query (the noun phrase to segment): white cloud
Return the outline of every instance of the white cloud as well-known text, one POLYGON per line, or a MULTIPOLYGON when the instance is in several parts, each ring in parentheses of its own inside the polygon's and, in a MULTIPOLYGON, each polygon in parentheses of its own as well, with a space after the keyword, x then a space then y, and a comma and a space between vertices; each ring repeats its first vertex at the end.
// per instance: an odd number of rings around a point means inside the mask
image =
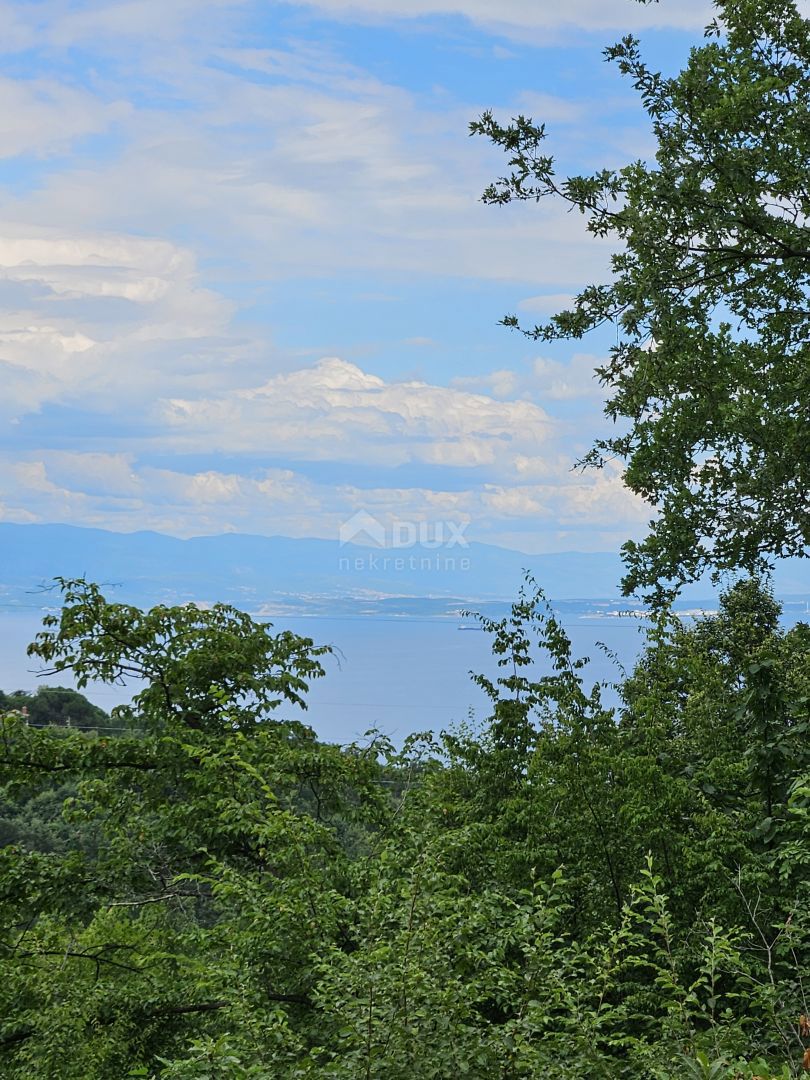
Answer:
MULTIPOLYGON (((71 234, 13 224, 0 245, 0 283, 21 288, 32 307, 7 312, 0 321, 0 363, 4 364, 3 412, 9 416, 54 401, 75 403, 104 415, 123 408, 139 434, 115 438, 104 452, 23 452, 0 471, 4 518, 56 520, 126 529, 151 528, 185 535, 234 529, 332 537, 347 514, 362 504, 382 519, 437 520, 437 515, 472 522, 475 534, 497 540, 504 521, 568 523, 569 531, 634 519, 634 504, 615 477, 575 478, 560 443, 561 425, 533 400, 560 400, 590 392, 586 384, 596 359, 582 354, 567 365, 539 358, 527 376, 504 370, 446 387, 418 380, 386 380, 338 357, 256 381, 256 363, 239 364, 239 349, 224 338, 232 308, 200 285, 193 255, 167 242, 104 233, 71 234), (372 491, 310 480, 295 472, 295 460, 395 466, 410 463, 442 469, 483 469, 498 481, 450 492, 437 489, 380 487, 372 491), (211 467, 192 472, 143 465, 137 456, 145 449, 167 455, 177 452, 275 455, 292 465, 251 475, 211 467)), ((258 342, 241 348, 256 352, 258 342)))
MULTIPOLYGON (((57 228, 70 221, 71 228, 171 236, 196 235, 199 254, 220 256, 223 246, 238 251, 242 270, 269 278, 353 272, 428 274, 531 281, 537 288, 564 280, 583 283, 606 273, 609 246, 586 235, 583 221, 553 203, 502 211, 480 205, 480 193, 502 166, 501 154, 484 141, 467 138, 467 123, 479 110, 478 103, 451 105, 386 84, 313 49, 273 50, 271 66, 281 67, 289 81, 261 77, 268 51, 224 49, 211 45, 231 66, 215 69, 193 51, 161 66, 154 80, 169 80, 171 92, 187 109, 139 105, 120 118, 117 151, 96 161, 82 156, 47 173, 36 189, 15 199, 13 216, 57 228)), ((535 103, 557 115, 562 127, 575 123, 581 106, 545 95, 535 103)), ((56 112, 67 134, 86 126, 83 99, 56 112)), ((101 119, 111 110, 100 92, 95 108, 101 119)), ((122 89, 115 83, 104 92, 118 95, 122 89)), ((506 115, 516 102, 500 102, 506 115)))
MULTIPOLYGON (((234 38, 234 18, 252 6, 245 0, 173 0, 169 5, 161 0, 79 0, 68 5, 56 0, 41 0, 37 3, 1 3, 0 14, 4 31, 0 49, 10 51, 37 45, 66 48, 102 42, 111 49, 146 41, 153 49, 180 41, 187 47, 203 42, 219 41, 220 46, 234 38)), ((641 30, 652 27, 701 30, 713 13, 710 0, 666 0, 645 6, 632 0, 570 0, 565 6, 550 0, 502 0, 496 5, 487 0, 290 0, 296 6, 347 22, 382 23, 398 19, 416 19, 439 15, 462 16, 492 32, 524 40, 529 35, 545 43, 555 40, 557 31, 641 30)), ((270 13, 278 5, 267 3, 270 13)))
POLYGON ((93 496, 143 500, 144 496, 155 497, 156 493, 147 488, 131 454, 116 453, 55 451, 48 453, 46 461, 21 464, 20 469, 35 469, 30 479, 40 486, 44 484, 53 485, 49 490, 77 491, 86 496, 93 496))
POLYGON ((549 293, 525 298, 518 303, 518 309, 522 311, 542 313, 547 316, 563 311, 572 306, 573 298, 570 293, 549 293))
POLYGON ((542 493, 542 488, 498 488, 486 487, 482 496, 482 502, 498 520, 515 517, 528 517, 533 518, 550 516, 548 506, 544 504, 538 496, 542 493))
POLYGON ((5 373, 0 415, 15 416, 52 401, 82 401, 130 408, 154 396, 165 384, 210 382, 212 369, 217 383, 226 371, 227 344, 209 345, 227 331, 233 306, 200 285, 193 255, 165 241, 98 233, 78 233, 6 222, 0 225, 0 289, 17 288, 16 301, 0 313, 0 361, 5 373), (188 366, 196 368, 190 380, 188 366))
POLYGON ((389 529, 396 521, 425 522, 450 521, 464 526, 467 539, 513 543, 527 548, 591 548, 597 533, 607 535, 620 520, 628 530, 636 531, 648 517, 647 508, 625 490, 615 472, 576 477, 564 471, 543 483, 510 485, 493 484, 450 491, 416 487, 359 488, 351 485, 318 483, 288 469, 268 469, 252 477, 213 469, 190 473, 140 466, 130 455, 48 452, 17 462, 0 456, 0 486, 4 492, 0 521, 58 521, 130 531, 147 528, 182 536, 237 531, 337 539, 341 523, 362 507, 389 529), (556 529, 562 543, 552 540, 556 529))
POLYGON ((569 360, 564 361, 541 357, 534 359, 531 363, 529 371, 524 373, 507 369, 475 376, 462 376, 453 380, 453 385, 461 389, 473 390, 485 390, 498 398, 520 398, 535 401, 539 403, 581 400, 604 401, 605 392, 595 373, 596 368, 604 363, 604 359, 588 353, 574 353, 569 360))
POLYGON ((490 29, 512 35, 520 31, 546 31, 575 27, 587 30, 620 29, 642 29, 646 27, 662 27, 699 30, 710 20, 713 6, 706 0, 664 0, 659 4, 645 6, 625 0, 571 0, 563 5, 550 0, 500 0, 496 6, 489 0, 293 0, 302 6, 348 20, 365 19, 380 22, 394 18, 416 18, 434 15, 462 15, 490 29))
POLYGON ((501 369, 493 372, 478 376, 459 376, 452 381, 454 386, 471 390, 485 390, 497 398, 503 398, 517 396, 521 380, 517 372, 509 369, 501 369))
POLYGON ((567 363, 542 357, 534 360, 532 366, 532 380, 535 394, 540 400, 557 401, 586 398, 604 400, 605 392, 595 373, 596 367, 604 363, 604 359, 588 353, 575 353, 567 363))
POLYGON ((76 138, 104 132, 112 125, 130 115, 132 107, 124 101, 105 103, 87 91, 70 88, 53 80, 35 80, 25 81, 0 78, 0 158, 12 157, 25 153, 40 157, 66 150, 76 138))
POLYGON ((37 44, 39 28, 36 20, 32 20, 30 6, 24 7, 13 0, 0 0, 0 24, 4 30, 0 38, 0 50, 8 52, 15 52, 29 48, 37 44))
POLYGON ((563 476, 571 467, 571 456, 557 452, 556 454, 529 455, 519 454, 514 459, 515 478, 522 484, 541 481, 548 482, 557 477, 563 476))
POLYGON ((223 29, 222 17, 245 5, 243 0, 172 0, 171 5, 158 0, 77 0, 68 4, 55 0, 40 0, 36 3, 18 2, 0 4, 0 16, 4 30, 0 50, 10 51, 35 45, 68 48, 88 43, 111 42, 116 46, 143 38, 152 44, 180 39, 189 42, 223 29))
POLYGON ((572 526, 581 524, 583 520, 604 526, 615 527, 618 521, 629 528, 645 524, 651 516, 650 506, 632 493, 624 484, 619 470, 605 468, 570 484, 558 505, 557 521, 563 526, 572 526))
POLYGON ((311 460, 373 462, 394 465, 410 461, 459 466, 487 464, 514 454, 514 447, 542 445, 552 433, 553 423, 545 412, 533 403, 521 401, 500 402, 486 395, 414 381, 388 383, 339 358, 329 358, 310 368, 275 376, 259 387, 233 391, 217 398, 173 399, 160 406, 159 419, 169 430, 168 440, 174 447, 189 450, 249 451, 284 452, 311 460))
MULTIPOLYGON (((594 357, 538 361, 525 374, 506 369, 442 386, 439 379, 380 378, 357 364, 333 358, 297 370, 272 346, 266 326, 239 331, 235 304, 206 282, 206 273, 228 280, 229 295, 271 291, 277 279, 364 274, 387 295, 396 287, 384 275, 410 280, 458 277, 515 283, 526 293, 568 289, 605 273, 609 248, 585 235, 581 220, 552 204, 489 210, 477 201, 482 188, 504 165, 497 151, 465 131, 478 106, 455 103, 440 89, 419 95, 383 82, 315 45, 241 49, 235 29, 239 0, 203 0, 15 4, 0 49, 39 45, 53 52, 90 42, 102 52, 98 70, 87 70, 87 90, 58 82, 59 63, 46 80, 0 81, 0 155, 39 156, 37 181, 8 195, 0 236, 0 425, 55 403, 82 411, 81 452, 23 449, 0 464, 1 516, 192 533, 232 530, 334 536, 347 511, 365 504, 378 516, 426 518, 455 514, 490 536, 506 518, 522 527, 559 518, 575 529, 625 513, 617 485, 572 477, 562 429, 543 404, 599 397, 589 376, 594 357), (363 488, 315 481, 321 462, 366 466, 418 466, 413 475, 436 477, 435 486, 363 488), (197 454, 203 464, 159 468, 143 462, 180 453, 197 454), (282 460, 287 469, 239 468, 239 455, 282 460), (465 469, 487 478, 456 491, 465 469), (87 154, 79 140, 102 136, 87 154), (305 477, 295 470, 301 461, 315 463, 305 477), (440 487, 451 471, 454 491, 440 487)), ((595 27, 619 14, 618 0, 576 0, 566 8, 535 0, 504 0, 496 16, 511 34, 559 27, 564 20, 595 27)), ((345 17, 407 17, 450 11, 491 26, 493 7, 478 0, 322 1, 322 9, 345 17)), ((579 130, 587 122, 584 103, 525 93, 501 104, 506 115, 513 104, 579 130)), ((307 335, 330 333, 317 324, 302 331, 301 355, 317 355, 307 335)), ((405 344, 431 347, 430 339, 413 336, 405 344)), ((443 360, 437 344, 424 360, 443 360)))

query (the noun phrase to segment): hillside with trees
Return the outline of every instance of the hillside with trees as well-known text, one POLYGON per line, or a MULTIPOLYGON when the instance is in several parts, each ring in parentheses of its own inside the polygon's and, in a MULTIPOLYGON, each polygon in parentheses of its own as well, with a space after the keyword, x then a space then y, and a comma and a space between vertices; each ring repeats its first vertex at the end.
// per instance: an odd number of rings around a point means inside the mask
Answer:
POLYGON ((399 750, 378 736, 354 746, 324 746, 295 714, 324 654, 312 642, 253 622, 235 609, 158 608, 148 612, 113 603, 84 582, 64 582, 64 607, 32 646, 32 654, 81 681, 137 673, 148 685, 99 730, 33 724, 18 710, 2 719, 4 800, 50 819, 50 830, 23 829, 2 847, 2 1075, 12 1077, 400 1077, 429 1076, 577 1077, 792 1076, 800 1068, 808 1042, 804 984, 810 941, 806 844, 810 798, 810 628, 780 629, 778 606, 758 582, 744 579, 725 594, 719 614, 686 626, 662 614, 635 670, 622 686, 620 704, 610 708, 531 582, 504 621, 485 622, 502 675, 482 680, 492 713, 481 728, 413 737, 399 750), (545 654, 554 673, 537 678, 530 662, 545 654))
POLYGON ((60 613, 47 616, 29 654, 77 685, 137 681, 133 702, 104 717, 64 690, 1 699, 0 1075, 15 1080, 424 1079, 786 1080, 810 1071, 810 626, 785 629, 762 568, 775 557, 808 555, 808 169, 810 26, 791 0, 719 1, 717 25, 675 79, 650 71, 631 37, 608 51, 640 93, 659 146, 656 161, 559 181, 541 146, 546 131, 527 117, 502 125, 487 113, 476 126, 510 154, 509 175, 486 194, 492 202, 558 197, 584 212, 592 233, 622 240, 611 284, 589 289, 534 337, 576 337, 606 322, 618 326, 618 342, 602 375, 625 433, 596 446, 591 463, 611 453, 626 461, 626 481, 657 510, 646 541, 627 547, 627 589, 644 589, 655 604, 639 662, 613 687, 594 685, 536 584, 528 578, 505 619, 480 618, 498 662, 499 677, 474 676, 490 702, 485 721, 393 744, 377 732, 347 747, 320 742, 306 720, 307 689, 323 672, 327 646, 256 621, 230 605, 138 607, 112 601, 85 579, 62 579, 60 613), (681 621, 666 602, 706 568, 736 573, 714 614, 681 621))

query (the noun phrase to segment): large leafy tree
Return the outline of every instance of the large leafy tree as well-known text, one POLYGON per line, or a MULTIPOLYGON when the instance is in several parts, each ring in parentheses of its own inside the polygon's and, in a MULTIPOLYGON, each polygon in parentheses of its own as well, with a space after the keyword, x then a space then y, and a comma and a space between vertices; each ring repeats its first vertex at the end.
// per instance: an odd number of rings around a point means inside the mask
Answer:
POLYGON ((645 64, 638 41, 628 36, 605 52, 638 91, 658 146, 653 159, 584 175, 561 178, 544 146, 546 130, 523 115, 502 126, 489 112, 471 127, 493 139, 509 156, 509 172, 483 195, 491 204, 553 197, 583 212, 590 233, 616 241, 610 283, 584 288, 570 309, 525 332, 536 340, 577 338, 607 323, 616 327, 616 342, 599 374, 608 391, 607 414, 618 422, 616 435, 597 442, 584 463, 599 466, 610 456, 624 460, 626 484, 656 508, 646 539, 626 544, 626 591, 655 587, 660 594, 711 569, 754 567, 771 557, 806 555, 810 539, 810 369, 808 289, 810 282, 810 22, 799 14, 794 0, 715 0, 717 17, 679 75, 667 78, 645 64))
POLYGON ((308 681, 321 675, 324 649, 290 632, 277 633, 224 604, 203 612, 194 607, 157 607, 147 612, 107 601, 97 588, 82 581, 63 581, 63 611, 50 617, 30 651, 59 671, 70 671, 80 684, 133 677, 143 681, 130 706, 113 711, 117 732, 34 726, 21 711, 0 716, 0 777, 9 800, 68 794, 59 844, 20 834, 0 850, 0 1073, 10 1077, 124 1077, 144 1063, 180 1054, 201 1032, 214 1041, 236 1030, 253 1045, 260 1043, 279 1069, 297 1044, 293 1028, 312 1010, 313 958, 344 934, 347 859, 354 819, 372 819, 381 797, 376 754, 324 746, 290 711, 303 704, 308 681))

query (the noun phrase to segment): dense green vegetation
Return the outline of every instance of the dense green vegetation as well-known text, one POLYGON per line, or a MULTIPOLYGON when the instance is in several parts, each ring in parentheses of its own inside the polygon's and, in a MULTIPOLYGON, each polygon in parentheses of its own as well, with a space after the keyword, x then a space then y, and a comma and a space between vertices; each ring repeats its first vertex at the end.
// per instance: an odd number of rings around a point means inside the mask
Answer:
POLYGON ((42 686, 34 693, 19 690, 12 693, 0 692, 0 708, 4 711, 19 711, 25 714, 30 725, 37 726, 64 726, 96 731, 110 721, 104 711, 90 702, 80 693, 69 688, 42 686))
MULTIPOLYGON (((76 795, 76 784, 70 781, 66 783, 57 782, 32 787, 29 791, 0 789, 0 847, 13 844, 44 851, 65 850, 79 842, 77 834, 61 816, 65 800, 76 795)), ((80 693, 69 688, 42 686, 34 693, 19 690, 12 693, 0 692, 0 714, 17 713, 31 727, 71 728, 105 735, 118 729, 104 711, 90 702, 80 693)), ((91 843, 91 830, 84 830, 83 843, 91 843)))
POLYGON ((386 1077, 737 1077, 798 1075, 806 1046, 804 979, 810 947, 806 841, 810 811, 810 627, 779 628, 777 604, 758 582, 744 579, 726 593, 719 613, 685 625, 661 615, 638 664, 609 705, 530 582, 504 621, 486 622, 502 677, 479 680, 492 702, 487 723, 437 736, 414 736, 399 751, 377 736, 360 746, 325 746, 290 712, 303 703, 307 681, 320 675, 320 650, 304 639, 274 632, 232 609, 156 608, 148 613, 110 602, 84 582, 64 582, 64 606, 31 647, 34 654, 80 680, 145 676, 145 689, 97 730, 33 725, 17 711, 4 715, 2 769, 5 799, 23 808, 25 821, 1 850, 0 1075, 12 1078, 386 1077))

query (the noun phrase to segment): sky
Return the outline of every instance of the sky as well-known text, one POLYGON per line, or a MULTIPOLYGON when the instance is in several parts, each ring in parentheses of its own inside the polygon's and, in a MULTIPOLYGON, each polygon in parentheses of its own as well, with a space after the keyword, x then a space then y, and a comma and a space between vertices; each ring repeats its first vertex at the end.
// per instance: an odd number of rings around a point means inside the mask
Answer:
POLYGON ((497 324, 512 311, 534 324, 581 288, 608 275, 610 246, 585 234, 582 219, 553 204, 486 207, 479 195, 505 167, 500 150, 468 133, 468 123, 489 108, 503 121, 520 112, 544 123, 562 174, 620 165, 653 152, 649 125, 630 88, 602 57, 602 48, 633 30, 653 64, 675 72, 712 14, 705 0, 665 0, 647 7, 629 0, 208 0, 0 0, 0 521, 66 523, 125 531, 151 529, 180 536, 229 532, 338 538, 341 523, 362 509, 387 526, 396 521, 462 523, 468 538, 531 552, 610 550, 643 531, 650 511, 624 489, 618 467, 584 474, 571 468, 607 424, 595 371, 610 342, 596 339, 543 347, 497 324))

